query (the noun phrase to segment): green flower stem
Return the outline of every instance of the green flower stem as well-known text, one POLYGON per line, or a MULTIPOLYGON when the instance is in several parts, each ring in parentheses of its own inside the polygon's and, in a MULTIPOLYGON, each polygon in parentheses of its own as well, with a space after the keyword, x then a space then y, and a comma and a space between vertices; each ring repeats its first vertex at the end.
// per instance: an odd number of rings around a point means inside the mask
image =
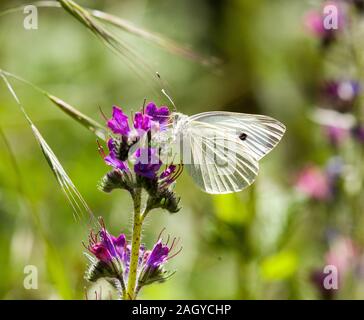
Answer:
POLYGON ((135 289, 136 285, 138 264, 139 257, 139 253, 141 241, 141 234, 142 230, 143 216, 141 213, 141 189, 137 189, 133 195, 134 207, 134 215, 133 228, 132 243, 129 274, 127 288, 126 299, 133 300, 136 298, 136 294, 135 289))

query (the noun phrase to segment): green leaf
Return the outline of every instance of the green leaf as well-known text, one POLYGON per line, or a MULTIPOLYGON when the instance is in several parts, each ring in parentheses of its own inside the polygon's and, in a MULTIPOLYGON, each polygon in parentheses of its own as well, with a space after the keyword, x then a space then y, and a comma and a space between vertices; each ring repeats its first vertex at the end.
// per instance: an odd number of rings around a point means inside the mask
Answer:
POLYGON ((237 194, 231 193, 232 194, 218 195, 213 196, 213 202, 215 209, 215 215, 222 221, 233 224, 240 224, 245 223, 249 216, 248 208, 240 199, 237 194))
POLYGON ((292 276, 296 272, 298 265, 298 260, 296 255, 294 252, 286 251, 282 251, 263 260, 261 264, 261 274, 264 279, 269 280, 281 280, 286 279, 292 276))

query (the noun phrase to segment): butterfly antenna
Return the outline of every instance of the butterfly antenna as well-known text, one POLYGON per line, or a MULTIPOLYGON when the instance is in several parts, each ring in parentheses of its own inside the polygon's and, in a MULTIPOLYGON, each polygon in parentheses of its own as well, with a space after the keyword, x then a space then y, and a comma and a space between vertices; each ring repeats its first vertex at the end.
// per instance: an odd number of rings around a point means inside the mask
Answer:
POLYGON ((166 89, 163 88, 167 87, 167 85, 159 73, 160 72, 156 72, 156 74, 158 78, 161 83, 161 91, 162 93, 168 100, 173 106, 174 108, 175 113, 177 110, 176 106, 169 94, 168 94, 166 89))
POLYGON ((161 91, 169 101, 170 101, 174 108, 175 113, 177 110, 176 106, 172 99, 168 94, 165 89, 162 89, 161 91))

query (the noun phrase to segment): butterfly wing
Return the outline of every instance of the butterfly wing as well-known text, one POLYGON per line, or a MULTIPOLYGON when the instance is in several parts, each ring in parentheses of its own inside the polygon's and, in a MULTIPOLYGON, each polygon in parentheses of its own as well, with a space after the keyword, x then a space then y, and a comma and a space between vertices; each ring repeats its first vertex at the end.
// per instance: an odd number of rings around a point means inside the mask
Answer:
POLYGON ((228 112, 204 112, 190 117, 191 125, 196 122, 200 122, 209 124, 219 130, 223 131, 227 134, 229 133, 241 141, 245 150, 255 159, 259 160, 273 149, 281 139, 286 129, 282 123, 268 116, 228 112))
POLYGON ((212 194, 223 194, 240 191, 254 182, 259 169, 258 162, 247 153, 242 147, 239 141, 232 136, 223 134, 218 130, 213 129, 210 125, 196 122, 192 124, 190 128, 186 130, 183 136, 184 143, 187 147, 184 156, 184 162, 185 167, 193 179, 200 188, 206 192, 212 194))
POLYGON ((182 135, 185 148, 184 156, 188 155, 183 163, 189 173, 200 188, 210 194, 225 194, 240 191, 253 183, 258 173, 259 167, 258 161, 277 144, 283 135, 285 128, 283 124, 269 117, 257 115, 249 115, 226 112, 207 112, 190 117, 182 135), (239 138, 243 132, 245 139, 239 138))

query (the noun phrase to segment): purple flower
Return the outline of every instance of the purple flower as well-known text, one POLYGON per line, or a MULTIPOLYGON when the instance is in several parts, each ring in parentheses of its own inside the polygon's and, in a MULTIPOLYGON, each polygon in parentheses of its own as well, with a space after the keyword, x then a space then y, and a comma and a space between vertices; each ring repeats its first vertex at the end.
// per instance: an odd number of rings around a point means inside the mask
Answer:
POLYGON ((304 23, 307 31, 311 33, 314 36, 320 39, 326 45, 332 42, 336 37, 337 33, 341 31, 346 24, 345 13, 344 7, 335 1, 326 1, 322 4, 322 8, 319 10, 313 10, 306 13, 304 17, 304 23), (325 17, 324 9, 330 6, 336 7, 338 15, 337 20, 337 25, 331 23, 326 26, 325 23, 325 17))
POLYGON ((151 128, 151 119, 152 119, 149 115, 143 114, 140 112, 136 112, 134 118, 134 126, 138 131, 142 131, 146 132, 150 130, 151 128))
POLYGON ((347 136, 347 130, 343 128, 334 126, 329 126, 325 127, 326 134, 328 138, 328 139, 333 146, 337 146, 340 145, 347 136))
MULTIPOLYGON (((96 281, 100 278, 117 278, 125 290, 126 279, 128 278, 131 256, 131 244, 127 242, 125 235, 121 234, 117 237, 110 234, 106 229, 101 219, 102 229, 97 233, 91 232, 89 236, 89 245, 86 247, 89 251, 96 259, 90 259, 91 264, 85 277, 90 281, 96 281), (100 261, 105 264, 99 264, 100 261)), ((151 250, 147 250, 142 243, 139 249, 137 272, 138 290, 143 286, 158 281, 163 281, 170 277, 174 272, 166 272, 163 267, 165 263, 179 253, 182 248, 172 254, 171 253, 176 243, 176 239, 172 240, 172 245, 168 246, 168 241, 164 245, 160 238, 151 250)))
POLYGON ((334 265, 338 270, 341 275, 345 274, 347 272, 352 268, 355 263, 355 261, 359 256, 359 252, 357 245, 353 241, 353 240, 347 237, 343 236, 337 236, 330 244, 330 248, 325 255, 325 263, 328 265, 334 265))
POLYGON ((123 113, 122 109, 115 106, 113 106, 113 113, 112 117, 107 123, 108 127, 112 130, 112 132, 116 134, 120 134, 124 136, 128 135, 130 131, 128 120, 128 116, 123 113))
POLYGON ((162 125, 166 124, 168 122, 169 116, 169 111, 168 107, 164 106, 162 106, 159 108, 152 102, 150 102, 146 107, 146 114, 150 116, 151 117, 153 121, 157 122, 162 125))
POLYGON ((118 259, 122 247, 125 247, 126 242, 124 234, 121 234, 116 238, 108 233, 104 226, 99 233, 100 237, 100 240, 97 234, 91 232, 89 238, 89 245, 87 248, 97 259, 106 263, 110 262, 114 259, 118 259))
POLYGON ((121 234, 117 237, 111 236, 111 239, 114 246, 115 251, 118 257, 122 260, 126 259, 125 258, 125 255, 127 250, 126 245, 127 247, 127 243, 125 234, 121 234))
POLYGON ((318 37, 323 37, 327 31, 324 29, 322 15, 317 11, 312 10, 312 11, 307 12, 304 17, 304 23, 307 30, 308 31, 314 35, 318 37))
POLYGON ((135 153, 136 161, 134 166, 134 170, 137 175, 145 177, 150 179, 154 179, 156 176, 157 171, 159 170, 162 164, 162 163, 159 158, 158 155, 157 149, 153 148, 139 148, 135 153))
POLYGON ((333 107, 338 110, 344 112, 350 111, 359 95, 361 90, 360 85, 357 81, 351 80, 341 80, 339 81, 329 81, 324 84, 321 91, 322 97, 329 107, 333 107))
POLYGON ((357 125, 357 126, 353 128, 351 132, 354 139, 355 139, 359 142, 364 143, 364 126, 362 125, 357 125))
POLYGON ((111 166, 122 171, 128 170, 128 167, 126 163, 118 159, 117 154, 116 142, 114 139, 110 138, 108 141, 109 156, 104 157, 105 164, 106 163, 111 166))
POLYGON ((330 300, 334 298, 337 290, 336 290, 332 288, 325 288, 324 284, 325 280, 327 277, 327 273, 324 273, 322 269, 315 269, 311 272, 310 277, 311 283, 312 283, 319 293, 321 297, 321 299, 330 300))
POLYGON ((161 239, 159 239, 151 251, 146 251, 143 257, 143 263, 142 263, 140 276, 138 282, 140 286, 157 281, 162 281, 168 278, 173 272, 168 274, 164 269, 164 264, 169 260, 178 254, 182 249, 182 248, 172 254, 171 254, 176 244, 176 239, 173 240, 170 246, 168 244, 169 236, 167 241, 164 245, 161 239))
POLYGON ((157 268, 163 264, 167 261, 169 252, 170 252, 170 248, 166 245, 163 245, 163 244, 161 240, 159 240, 154 246, 151 252, 150 252, 146 261, 146 266, 150 268, 157 268))
POLYGON ((111 261, 112 259, 112 257, 106 247, 100 243, 97 243, 90 246, 89 250, 97 259, 106 263, 111 261))

